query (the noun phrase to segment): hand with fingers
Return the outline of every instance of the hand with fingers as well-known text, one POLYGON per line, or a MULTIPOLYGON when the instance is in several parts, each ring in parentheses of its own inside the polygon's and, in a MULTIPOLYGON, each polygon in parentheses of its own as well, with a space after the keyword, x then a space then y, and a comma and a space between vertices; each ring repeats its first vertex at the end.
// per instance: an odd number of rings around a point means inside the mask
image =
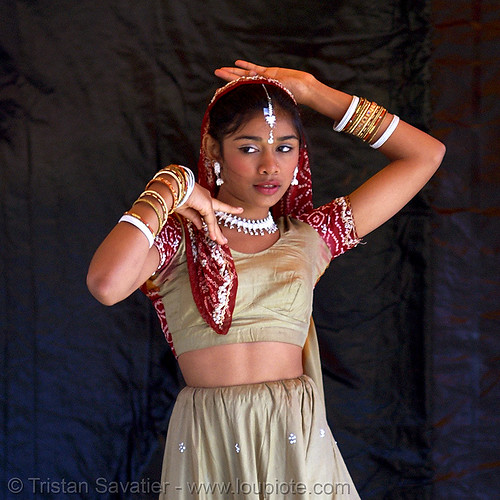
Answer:
POLYGON ((241 214, 244 208, 232 206, 211 197, 209 191, 196 183, 193 191, 184 205, 175 211, 192 222, 200 231, 206 223, 210 238, 220 244, 225 245, 227 241, 218 225, 215 215, 215 211, 222 211, 234 214, 241 214))
POLYGON ((244 76, 254 76, 259 75, 278 80, 288 89, 293 93, 297 101, 302 104, 308 104, 309 89, 315 80, 314 76, 306 72, 292 69, 277 67, 270 67, 260 66, 250 62, 242 60, 237 60, 234 67, 222 67, 215 70, 215 75, 228 82, 244 76))

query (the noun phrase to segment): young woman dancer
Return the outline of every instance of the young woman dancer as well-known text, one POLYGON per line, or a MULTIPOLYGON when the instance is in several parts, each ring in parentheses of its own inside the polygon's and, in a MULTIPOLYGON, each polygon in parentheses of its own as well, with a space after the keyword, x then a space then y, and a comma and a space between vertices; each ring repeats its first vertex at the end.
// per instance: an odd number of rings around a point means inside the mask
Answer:
POLYGON ((445 147, 432 137, 406 123, 374 102, 330 88, 308 73, 284 68, 269 68, 238 60, 235 67, 218 68, 216 75, 230 82, 216 92, 203 119, 197 184, 190 170, 174 164, 159 171, 97 250, 89 268, 88 285, 95 298, 111 306, 140 287, 153 301, 166 337, 177 358, 187 386, 178 395, 169 426, 162 474, 163 498, 287 498, 304 495, 314 498, 359 498, 326 420, 316 336, 311 317, 313 287, 333 258, 358 244, 361 238, 393 216, 425 185, 441 163, 445 147), (352 193, 313 209, 309 158, 297 104, 305 105, 331 118, 335 131, 353 134, 388 156, 389 164, 352 193))

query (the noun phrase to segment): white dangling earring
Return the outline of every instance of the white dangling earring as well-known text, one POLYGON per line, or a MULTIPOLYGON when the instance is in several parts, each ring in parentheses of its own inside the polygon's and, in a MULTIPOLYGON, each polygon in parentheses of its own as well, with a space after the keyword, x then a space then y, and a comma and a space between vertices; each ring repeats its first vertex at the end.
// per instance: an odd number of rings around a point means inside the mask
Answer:
POLYGON ((218 161, 214 161, 213 164, 214 172, 216 179, 216 184, 217 186, 221 186, 224 182, 220 175, 221 171, 221 166, 219 162, 218 161))
POLYGON ((294 186, 298 185, 298 181, 297 177, 298 173, 298 164, 295 168, 293 177, 291 183, 292 186, 294 186))

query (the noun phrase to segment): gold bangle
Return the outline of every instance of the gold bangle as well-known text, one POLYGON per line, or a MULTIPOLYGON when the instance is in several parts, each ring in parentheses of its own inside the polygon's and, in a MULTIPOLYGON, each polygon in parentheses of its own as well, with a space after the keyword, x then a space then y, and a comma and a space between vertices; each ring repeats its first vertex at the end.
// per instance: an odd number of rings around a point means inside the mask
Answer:
POLYGON ((354 128, 352 129, 351 134, 356 136, 359 137, 360 132, 361 132, 369 118, 371 116, 372 110, 374 110, 376 106, 376 104, 372 102, 365 111, 359 120, 354 128))
POLYGON ((387 113, 387 109, 383 108, 380 114, 377 118, 376 123, 375 121, 372 128, 369 132, 364 139, 368 144, 372 144, 374 141, 376 135, 387 113))
POLYGON ((358 103, 353 113, 353 114, 347 123, 343 130, 344 133, 351 133, 348 131, 352 130, 353 123, 359 118, 359 112, 362 107, 366 101, 366 99, 362 97, 360 97, 358 103))
POLYGON ((173 185, 169 180, 161 177, 160 177, 156 180, 161 180, 162 184, 163 183, 169 188, 173 198, 173 203, 169 213, 171 213, 174 211, 178 204, 178 197, 173 185))
MULTIPOLYGON (((169 173, 178 179, 182 185, 182 189, 183 195, 184 195, 187 189, 188 183, 188 181, 186 173, 183 169, 180 168, 176 165, 173 164, 168 166, 166 172, 169 173)), ((179 199, 183 199, 182 198, 179 193, 179 199)))
POLYGON ((170 175, 176 182, 178 186, 178 192, 180 193, 182 190, 182 183, 180 179, 172 171, 167 169, 167 167, 164 168, 157 172, 153 178, 153 180, 160 178, 159 176, 163 174, 170 175))
POLYGON ((363 126, 359 130, 356 135, 363 140, 365 140, 366 136, 369 135, 376 123, 379 116, 382 112, 384 108, 374 103, 373 111, 370 111, 370 115, 363 126))
POLYGON ((387 111, 384 107, 379 105, 375 101, 370 101, 364 98, 360 98, 352 117, 344 128, 343 132, 353 135, 370 144, 372 143, 378 131, 387 112, 387 111))
POLYGON ((174 188, 173 184, 167 179, 163 177, 156 177, 151 180, 146 186, 146 190, 155 182, 159 182, 167 186, 167 187, 172 195, 173 201, 172 207, 168 213, 170 214, 174 211, 178 204, 178 197, 177 193, 174 188))
POLYGON ((163 217, 166 218, 168 213, 168 208, 167 204, 165 200, 157 191, 153 190, 146 190, 138 197, 140 198, 149 196, 156 200, 159 204, 161 208, 163 213, 163 217))
POLYGON ((174 165, 169 166, 162 169, 156 174, 154 178, 156 178, 162 174, 167 174, 171 176, 176 182, 179 188, 178 193, 178 200, 182 199, 187 188, 187 182, 183 171, 174 165))
POLYGON ((162 219, 158 210, 154 203, 149 200, 148 199, 139 197, 133 204, 132 207, 139 203, 145 203, 149 205, 154 211, 157 217, 158 221, 158 229, 155 234, 155 232, 153 232, 154 236, 156 237, 159 232, 160 232, 164 225, 164 219, 162 219))
POLYGON ((357 127, 359 123, 363 118, 366 112, 370 108, 371 102, 364 98, 361 98, 355 111, 353 117, 352 117, 344 131, 349 134, 353 134, 353 132, 357 127))

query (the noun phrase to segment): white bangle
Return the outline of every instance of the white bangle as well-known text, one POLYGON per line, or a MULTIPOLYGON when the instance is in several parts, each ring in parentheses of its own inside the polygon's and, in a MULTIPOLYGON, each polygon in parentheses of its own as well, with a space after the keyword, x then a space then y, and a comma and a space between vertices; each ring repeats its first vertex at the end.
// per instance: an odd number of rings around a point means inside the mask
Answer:
POLYGON ((144 234, 147 239, 149 244, 149 248, 151 248, 154 242, 154 236, 151 231, 146 225, 145 223, 138 219, 130 215, 126 214, 119 219, 118 223, 123 222, 127 222, 133 225, 137 228, 144 234))
POLYGON ((180 208, 187 200, 192 193, 194 189, 195 185, 195 177, 193 172, 188 168, 181 165, 178 165, 178 167, 184 170, 187 174, 187 183, 185 195, 183 197, 178 203, 176 207, 176 209, 180 208))
POLYGON ((381 147, 390 137, 393 133, 399 123, 400 119, 397 115, 393 115, 392 121, 382 135, 375 143, 370 145, 372 148, 377 149, 381 147))
POLYGON ((351 118, 359 102, 359 97, 353 95, 352 98, 351 102, 346 112, 342 118, 338 123, 334 123, 333 129, 337 132, 341 132, 344 129, 348 122, 351 118))

